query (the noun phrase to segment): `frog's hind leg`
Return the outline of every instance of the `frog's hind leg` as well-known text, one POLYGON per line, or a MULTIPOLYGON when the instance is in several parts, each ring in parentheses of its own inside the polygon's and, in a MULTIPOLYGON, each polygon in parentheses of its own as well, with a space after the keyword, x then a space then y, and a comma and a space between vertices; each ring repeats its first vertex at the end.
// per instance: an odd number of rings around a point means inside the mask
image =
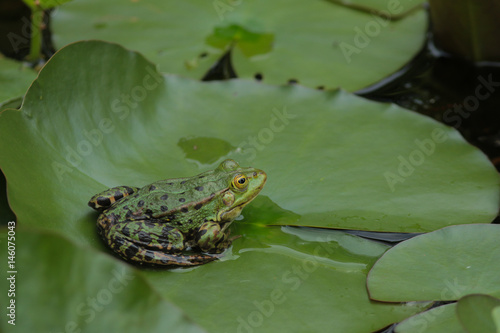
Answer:
POLYGON ((221 255, 209 254, 182 254, 184 247, 183 236, 177 229, 170 226, 161 225, 146 221, 134 221, 132 222, 120 223, 113 226, 106 232, 102 236, 113 250, 126 260, 141 263, 166 266, 191 266, 200 265, 218 259, 221 255))
POLYGON ((133 261, 140 264, 147 263, 145 264, 168 266, 192 266, 201 265, 217 259, 221 256, 220 255, 212 254, 195 254, 191 255, 183 254, 171 254, 163 252, 151 250, 142 247, 130 241, 125 238, 121 238, 120 248, 115 246, 114 250, 122 257, 126 260, 133 261))
POLYGON ((118 187, 114 187, 106 190, 95 195, 89 200, 88 205, 92 208, 96 210, 101 211, 108 208, 121 198, 128 196, 138 191, 139 187, 119 186, 118 187))

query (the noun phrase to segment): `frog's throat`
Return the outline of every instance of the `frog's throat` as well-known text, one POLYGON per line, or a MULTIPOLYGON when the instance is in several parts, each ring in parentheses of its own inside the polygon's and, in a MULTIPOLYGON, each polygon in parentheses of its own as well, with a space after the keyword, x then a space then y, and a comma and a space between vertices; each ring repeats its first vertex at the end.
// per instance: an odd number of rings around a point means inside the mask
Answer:
POLYGON ((243 205, 236 206, 231 209, 226 211, 222 211, 218 212, 217 217, 217 221, 222 222, 230 222, 240 215, 243 208, 245 204, 241 204, 243 205))
POLYGON ((217 221, 222 222, 230 222, 237 218, 241 213, 244 207, 250 203, 255 197, 250 200, 242 203, 241 204, 234 207, 229 210, 225 211, 219 211, 217 214, 217 221))

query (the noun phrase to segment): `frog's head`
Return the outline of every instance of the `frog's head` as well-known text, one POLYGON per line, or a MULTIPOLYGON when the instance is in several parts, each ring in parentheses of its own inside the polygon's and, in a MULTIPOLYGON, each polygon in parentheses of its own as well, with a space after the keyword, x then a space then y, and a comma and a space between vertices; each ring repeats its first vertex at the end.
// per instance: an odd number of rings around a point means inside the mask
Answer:
POLYGON ((242 209, 258 195, 266 182, 267 176, 264 171, 250 167, 240 167, 234 160, 228 159, 221 163, 217 170, 225 175, 225 178, 227 186, 221 195, 221 206, 217 214, 217 219, 220 221, 225 221, 230 222, 240 215, 242 209))

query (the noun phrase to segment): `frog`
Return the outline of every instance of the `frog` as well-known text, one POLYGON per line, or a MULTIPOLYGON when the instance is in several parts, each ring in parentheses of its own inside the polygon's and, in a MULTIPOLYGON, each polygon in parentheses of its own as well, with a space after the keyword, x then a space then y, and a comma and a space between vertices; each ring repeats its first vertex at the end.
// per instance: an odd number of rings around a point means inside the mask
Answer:
POLYGON ((97 231, 108 247, 126 261, 142 265, 147 264, 155 266, 194 266, 207 263, 222 257, 224 251, 229 248, 236 237, 230 237, 230 224, 241 215, 242 210, 262 191, 268 177, 264 171, 251 167, 242 167, 233 159, 226 159, 216 168, 191 177, 165 179, 157 181, 142 187, 124 186, 117 186, 96 194, 89 200, 88 205, 100 213, 97 219, 97 231))

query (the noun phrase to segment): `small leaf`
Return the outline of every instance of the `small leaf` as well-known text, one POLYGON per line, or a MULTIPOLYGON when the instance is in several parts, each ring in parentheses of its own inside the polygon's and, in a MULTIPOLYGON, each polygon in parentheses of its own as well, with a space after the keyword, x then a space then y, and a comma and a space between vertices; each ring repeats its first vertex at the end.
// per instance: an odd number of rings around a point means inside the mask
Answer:
POLYGON ((467 333, 462 327, 456 315, 456 303, 436 307, 406 319, 396 326, 395 331, 397 333, 440 333, 444 332, 449 333, 467 333))
POLYGON ((465 329, 469 332, 486 333, 497 333, 497 327, 494 316, 494 311, 497 312, 500 307, 500 299, 486 295, 467 295, 459 300, 457 304, 456 311, 460 321, 465 329))
POLYGON ((493 295, 500 295, 500 286, 499 282, 500 272, 500 225, 481 224, 483 225, 465 225, 448 227, 404 241, 386 252, 375 264, 368 275, 367 285, 372 299, 391 302, 420 301, 427 300, 456 300, 465 295, 473 293, 483 293, 493 295))
POLYGON ((5 173, 9 189, 11 206, 23 223, 57 230, 86 243, 96 219, 86 204, 92 195, 107 188, 120 185, 143 186, 159 179, 191 176, 215 167, 223 158, 233 158, 242 165, 258 167, 268 172, 268 181, 262 193, 271 201, 259 214, 252 214, 252 204, 244 210, 257 223, 398 232, 426 232, 452 224, 490 222, 497 214, 500 200, 499 175, 482 153, 468 144, 455 130, 427 118, 391 105, 372 102, 342 91, 327 93, 299 86, 278 87, 239 80, 203 83, 173 76, 163 77, 156 72, 155 66, 140 55, 113 44, 95 41, 74 43, 59 51, 45 66, 27 94, 21 111, 5 111, 0 117, 0 166, 5 173), (38 180, 36 188, 24 180, 28 178, 38 180), (21 169, 18 165, 30 165, 30 169, 21 169))

